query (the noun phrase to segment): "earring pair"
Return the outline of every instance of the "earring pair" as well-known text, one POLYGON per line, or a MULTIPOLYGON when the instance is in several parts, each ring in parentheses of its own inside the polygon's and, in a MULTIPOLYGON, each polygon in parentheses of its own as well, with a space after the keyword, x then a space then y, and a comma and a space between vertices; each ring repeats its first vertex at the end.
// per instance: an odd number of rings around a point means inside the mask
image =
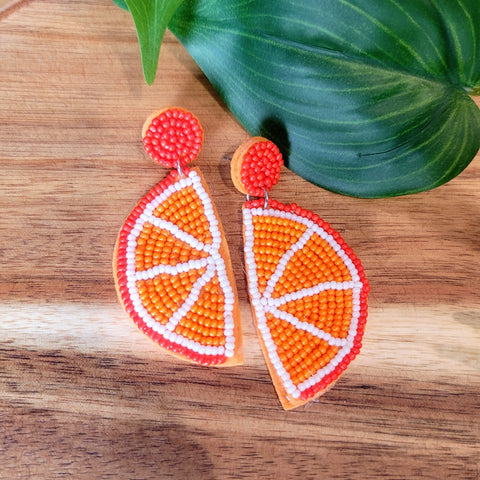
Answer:
MULTIPOLYGON (((283 163, 282 156, 276 145, 263 137, 253 137, 238 148, 231 162, 232 179, 236 188, 248 197, 242 208, 245 265, 251 305, 264 356, 280 401, 285 409, 295 408, 314 399, 329 389, 359 351, 367 314, 368 283, 360 262, 338 234, 315 214, 294 204, 286 205, 270 198, 269 191, 278 181, 283 163)), ((113 263, 115 282, 120 300, 128 314, 142 331, 170 353, 187 360, 204 365, 233 366, 243 363, 239 302, 226 239, 207 185, 199 169, 188 165, 198 156, 203 143, 203 131, 197 118, 183 108, 168 108, 152 114, 143 125, 142 136, 145 150, 152 159, 171 170, 168 176, 140 200, 123 225, 116 244, 113 263)))

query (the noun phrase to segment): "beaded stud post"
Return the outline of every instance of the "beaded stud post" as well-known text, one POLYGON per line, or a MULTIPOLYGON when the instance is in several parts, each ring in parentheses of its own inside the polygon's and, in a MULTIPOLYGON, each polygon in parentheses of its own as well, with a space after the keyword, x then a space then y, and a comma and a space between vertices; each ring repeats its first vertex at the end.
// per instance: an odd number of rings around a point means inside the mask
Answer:
POLYGON ((114 255, 113 268, 119 298, 128 314, 143 332, 168 351, 182 358, 204 365, 229 366, 242 363, 241 337, 237 294, 228 249, 215 207, 204 179, 199 170, 187 165, 197 157, 203 142, 203 132, 197 118, 189 112, 180 108, 168 108, 155 113, 148 118, 143 128, 142 134, 145 151, 155 162, 172 169, 167 178, 157 185, 138 203, 125 222, 119 234, 114 255))
POLYGON ((240 146, 234 154, 231 166, 233 183, 238 190, 248 196, 243 208, 245 264, 250 298, 256 325, 265 359, 278 395, 284 409, 296 408, 315 399, 331 387, 360 350, 367 314, 368 283, 360 262, 338 233, 315 214, 294 204, 286 205, 269 198, 269 189, 278 182, 283 160, 278 148, 270 140, 255 136, 240 146))

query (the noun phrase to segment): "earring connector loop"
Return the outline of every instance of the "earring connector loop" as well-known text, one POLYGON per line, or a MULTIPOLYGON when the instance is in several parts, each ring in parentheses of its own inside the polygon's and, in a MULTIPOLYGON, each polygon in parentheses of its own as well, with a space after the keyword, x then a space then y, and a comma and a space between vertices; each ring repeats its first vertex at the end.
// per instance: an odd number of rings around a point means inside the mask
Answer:
POLYGON ((265 187, 264 189, 263 187, 264 195, 263 197, 259 197, 253 196, 252 198, 248 193, 246 196, 247 201, 250 201, 254 199, 259 199, 263 198, 264 200, 264 204, 263 208, 265 209, 268 207, 269 197, 268 191, 265 187))

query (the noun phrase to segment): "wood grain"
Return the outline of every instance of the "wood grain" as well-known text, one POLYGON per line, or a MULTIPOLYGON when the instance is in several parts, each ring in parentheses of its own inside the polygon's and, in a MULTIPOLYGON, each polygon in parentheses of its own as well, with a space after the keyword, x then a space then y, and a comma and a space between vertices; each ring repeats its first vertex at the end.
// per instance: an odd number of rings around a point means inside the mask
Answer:
POLYGON ((240 208, 243 198, 231 186, 228 158, 248 135, 226 108, 180 44, 168 34, 160 58, 161 72, 152 88, 143 82, 135 32, 130 17, 107 0, 9 2, 0 2, 0 250, 3 265, 0 276, 0 478, 11 479, 154 479, 328 478, 333 479, 480 479, 480 300, 480 156, 454 181, 433 191, 402 198, 369 201, 342 197, 312 186, 286 170, 274 192, 277 199, 311 208, 340 231, 362 260, 371 282, 370 315, 362 352, 332 391, 305 409, 283 412, 275 394, 253 329, 242 262, 240 208), (111 273, 111 255, 119 227, 137 201, 167 173, 144 157, 140 140, 140 128, 149 112, 167 105, 181 105, 199 116, 207 136, 198 163, 211 189, 228 238, 240 297, 244 331, 245 366, 220 371, 185 364, 164 354, 131 324, 117 301, 111 273))

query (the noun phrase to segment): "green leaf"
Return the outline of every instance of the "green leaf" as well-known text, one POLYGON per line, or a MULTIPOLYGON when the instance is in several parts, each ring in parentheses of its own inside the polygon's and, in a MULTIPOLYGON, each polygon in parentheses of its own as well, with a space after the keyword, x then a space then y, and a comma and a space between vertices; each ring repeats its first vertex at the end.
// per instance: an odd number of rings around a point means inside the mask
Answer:
MULTIPOLYGON (((264 135, 275 141, 283 151, 289 168, 314 183, 330 190, 360 197, 380 197, 406 194, 430 189, 451 180, 468 165, 480 147, 480 111, 470 97, 480 87, 480 8, 476 0, 185 0, 169 24, 169 29, 179 38, 224 99, 228 106, 250 133, 264 135)), ((126 0, 130 8, 145 2, 126 0)))
POLYGON ((290 168, 301 176, 325 188, 346 194, 365 197, 379 197, 406 194, 431 189, 452 179, 468 165, 480 147, 480 111, 468 95, 480 94, 480 9, 476 0, 248 0, 114 0, 117 5, 129 9, 135 21, 140 44, 145 77, 149 84, 154 80, 162 37, 168 22, 171 30, 181 40, 233 112, 251 134, 268 136, 279 145, 290 168))
POLYGON ((140 47, 144 76, 147 83, 152 84, 155 78, 158 62, 160 48, 167 25, 180 4, 183 0, 114 0, 117 5, 123 8, 127 7, 131 14, 134 20, 140 47))
POLYGON ((123 9, 127 11, 129 11, 128 7, 125 0, 112 0, 116 5, 123 9))

